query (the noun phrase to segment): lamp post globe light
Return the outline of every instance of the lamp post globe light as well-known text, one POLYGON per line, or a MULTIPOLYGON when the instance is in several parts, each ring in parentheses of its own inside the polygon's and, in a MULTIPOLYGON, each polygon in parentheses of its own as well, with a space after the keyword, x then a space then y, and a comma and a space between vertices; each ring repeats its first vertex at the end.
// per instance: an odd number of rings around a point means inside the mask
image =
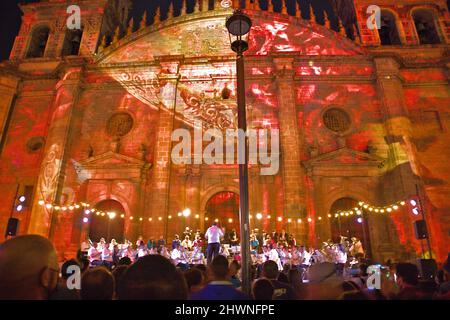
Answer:
POLYGON ((231 17, 226 20, 226 27, 229 33, 231 49, 237 54, 236 61, 237 93, 238 123, 238 146, 239 150, 243 150, 244 159, 239 158, 239 162, 240 210, 239 214, 240 220, 240 236, 242 271, 242 290, 250 295, 251 271, 249 212, 248 179, 248 146, 246 133, 247 129, 246 116, 245 87, 245 74, 243 53, 248 49, 248 43, 242 38, 250 31, 252 24, 250 18, 239 10, 236 10, 231 17), (237 40, 231 41, 231 36, 236 37, 237 40))

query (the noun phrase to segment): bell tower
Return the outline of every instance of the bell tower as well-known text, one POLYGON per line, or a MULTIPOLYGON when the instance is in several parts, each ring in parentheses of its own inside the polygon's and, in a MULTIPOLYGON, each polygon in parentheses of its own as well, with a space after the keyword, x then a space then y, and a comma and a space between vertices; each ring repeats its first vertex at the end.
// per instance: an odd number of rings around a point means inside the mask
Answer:
POLYGON ((112 36, 118 27, 122 30, 126 29, 129 13, 131 9, 132 0, 76 0, 69 3, 65 0, 42 0, 37 3, 21 4, 20 8, 23 13, 21 26, 10 55, 10 60, 37 59, 53 60, 66 56, 89 56, 95 53, 103 35, 112 36))

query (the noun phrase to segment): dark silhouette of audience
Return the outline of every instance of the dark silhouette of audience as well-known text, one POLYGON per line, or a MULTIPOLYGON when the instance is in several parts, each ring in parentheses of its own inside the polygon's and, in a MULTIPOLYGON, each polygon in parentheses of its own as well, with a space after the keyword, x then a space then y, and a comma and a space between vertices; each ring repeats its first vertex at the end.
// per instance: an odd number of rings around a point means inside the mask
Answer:
POLYGON ((288 283, 282 282, 278 280, 279 272, 277 263, 271 260, 267 260, 263 265, 262 273, 262 277, 268 279, 271 283, 274 288, 274 294, 273 296, 274 300, 290 300, 294 299, 293 289, 288 283))
POLYGON ((38 235, 23 235, 14 238, 0 244, 0 300, 47 300, 55 290, 57 285, 59 269, 56 252, 52 243, 47 239, 38 235))
POLYGON ((192 294, 191 297, 192 300, 245 300, 250 298, 244 293, 235 289, 229 278, 229 267, 227 258, 221 255, 214 258, 209 266, 208 273, 209 278, 211 281, 199 291, 192 294))
MULTIPOLYGON (((80 264, 77 260, 72 259, 63 263, 61 267, 61 276, 58 281, 57 287, 54 293, 50 296, 50 300, 78 300, 80 296, 79 290, 73 287, 72 288, 68 288, 69 277, 73 275, 75 276, 82 273, 80 264), (78 268, 78 270, 75 269, 78 268)), ((70 282, 75 286, 76 278, 74 281, 70 282)))
POLYGON ((112 300, 114 295, 114 278, 111 272, 107 268, 103 267, 96 267, 85 272, 81 279, 81 290, 80 295, 82 300, 112 300))
POLYGON ((273 299, 274 289, 270 280, 262 278, 257 280, 253 283, 252 289, 252 293, 253 299, 258 300, 271 300, 273 299))
POLYGON ((165 257, 158 255, 148 255, 140 258, 125 271, 118 284, 118 298, 121 300, 185 300, 188 296, 188 288, 185 279, 180 271, 165 257))
POLYGON ((160 255, 149 255, 139 258, 134 263, 128 258, 122 258, 111 272, 107 268, 100 266, 90 268, 83 257, 79 260, 72 259, 64 262, 59 273, 56 251, 49 239, 36 235, 19 236, 0 244, 0 299, 35 300, 117 300, 247 300, 251 298, 256 300, 287 300, 326 299, 355 300, 422 300, 426 299, 443 300, 450 300, 450 255, 434 279, 421 279, 418 267, 411 263, 402 263, 392 264, 392 268, 382 268, 380 272, 381 288, 372 288, 367 285, 369 275, 366 270, 368 265, 360 264, 361 272, 346 278, 337 274, 335 266, 331 263, 320 263, 312 265, 308 271, 308 282, 304 283, 302 272, 295 268, 286 268, 280 272, 276 262, 269 260, 262 265, 260 278, 256 278, 256 268, 252 270, 252 280, 251 297, 240 290, 241 281, 239 276, 240 264, 236 261, 229 262, 227 258, 221 255, 215 257, 209 266, 196 265, 183 272, 175 267, 170 260, 160 255), (76 284, 80 274, 81 290, 70 284, 76 284))

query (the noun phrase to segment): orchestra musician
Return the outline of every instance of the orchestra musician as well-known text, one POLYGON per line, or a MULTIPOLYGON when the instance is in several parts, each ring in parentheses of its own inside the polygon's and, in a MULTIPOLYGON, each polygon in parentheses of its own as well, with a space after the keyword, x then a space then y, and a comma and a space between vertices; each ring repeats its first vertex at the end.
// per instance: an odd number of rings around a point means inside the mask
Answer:
POLYGON ((236 231, 237 230, 233 229, 230 234, 230 245, 233 246, 238 246, 239 244, 239 242, 236 231))
POLYGON ((172 250, 173 250, 179 245, 181 245, 181 240, 180 242, 179 235, 177 234, 175 234, 174 239, 172 242, 172 250))
POLYGON ((205 264, 205 257, 201 250, 201 247, 197 246, 195 246, 191 256, 190 263, 192 265, 205 264))
POLYGON ((131 260, 132 264, 135 260, 135 253, 132 247, 132 246, 131 242, 128 242, 122 246, 124 246, 124 249, 122 253, 122 259, 123 257, 127 257, 131 260))
POLYGON ((300 251, 299 249, 300 257, 300 269, 304 270, 305 271, 310 267, 311 263, 311 257, 310 253, 307 250, 306 251, 304 246, 300 246, 300 251))
POLYGON ((279 233, 277 244, 278 242, 278 246, 286 246, 287 244, 287 235, 285 230, 283 229, 280 234, 279 233))
POLYGON ((199 232, 197 234, 196 232, 195 238, 193 242, 193 246, 194 248, 199 247, 201 249, 203 246, 203 241, 199 232))
POLYGON ((165 257, 170 260, 171 259, 171 255, 170 253, 164 245, 163 247, 161 247, 160 251, 160 255, 164 257, 165 257))
POLYGON ((229 253, 228 245, 224 244, 222 244, 220 248, 219 254, 225 256, 227 259, 230 255, 230 251, 229 253))
POLYGON ((113 264, 113 257, 112 250, 110 250, 110 246, 108 244, 104 244, 102 250, 101 249, 101 254, 102 264, 110 270, 113 264))
POLYGON ((190 239, 189 235, 186 235, 184 240, 181 242, 181 246, 185 249, 187 250, 191 250, 192 248, 192 241, 190 239))
POLYGON ((98 249, 98 246, 96 242, 93 242, 91 246, 88 250, 88 258, 90 262, 90 266, 93 267, 99 266, 102 264, 101 253, 98 249))
POLYGON ((291 262, 291 252, 290 254, 289 249, 286 245, 284 248, 283 246, 279 252, 279 254, 281 261, 281 263, 283 267, 287 265, 290 266, 291 262))
POLYGON ((340 244, 337 245, 335 250, 336 254, 336 263, 335 261, 336 267, 336 273, 339 275, 343 275, 345 265, 347 261, 347 254, 344 245, 340 243, 340 244))
POLYGON ((281 263, 281 259, 280 258, 277 249, 276 251, 276 246, 275 244, 271 246, 269 252, 269 256, 268 260, 271 260, 277 263, 277 264, 279 271, 282 271, 283 269, 283 267, 281 263))
POLYGON ((363 258, 365 257, 365 253, 363 247, 362 242, 358 239, 356 237, 352 237, 351 239, 352 243, 349 250, 350 251, 350 255, 357 258, 363 258))

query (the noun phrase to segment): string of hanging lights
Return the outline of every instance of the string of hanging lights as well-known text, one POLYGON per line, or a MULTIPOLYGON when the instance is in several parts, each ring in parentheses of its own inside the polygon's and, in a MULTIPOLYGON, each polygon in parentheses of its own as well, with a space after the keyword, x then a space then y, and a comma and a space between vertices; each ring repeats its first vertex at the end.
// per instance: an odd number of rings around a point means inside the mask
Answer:
MULTIPOLYGON (((374 206, 368 203, 362 201, 358 202, 358 206, 348 210, 339 210, 332 214, 331 213, 327 214, 327 219, 354 216, 362 216, 364 210, 371 213, 389 213, 397 211, 402 207, 406 205, 406 201, 402 200, 386 206, 374 206)), ((91 214, 95 214, 99 216, 107 216, 111 219, 118 217, 125 220, 125 213, 118 216, 116 212, 112 211, 107 211, 98 210, 88 203, 84 202, 74 203, 70 205, 59 205, 46 202, 43 200, 39 200, 38 204, 48 209, 52 209, 56 211, 66 212, 70 212, 80 208, 84 210, 85 217, 83 218, 83 222, 88 222, 87 216, 91 214)), ((300 218, 295 219, 278 216, 276 219, 277 222, 290 224, 296 221, 299 225, 305 222, 300 218)), ((258 220, 269 220, 273 217, 269 214, 256 213, 255 216, 250 213, 249 218, 251 220, 255 218, 258 220)), ((177 213, 178 218, 188 218, 191 214, 191 210, 187 208, 177 213)), ((310 223, 323 220, 324 219, 320 216, 316 218, 307 217, 304 221, 310 223)), ((233 218, 228 218, 224 222, 233 223, 233 218)), ((166 219, 170 220, 173 218, 172 215, 168 215, 166 219)), ((149 216, 148 221, 153 223, 153 218, 149 216)), ((195 219, 199 219, 201 215, 195 214, 195 219)), ((128 220, 134 220, 134 216, 129 216, 128 220)), ((159 216, 156 220, 162 221, 163 217, 159 216)), ((204 220, 209 222, 209 217, 205 216, 204 220)), ((138 221, 143 221, 143 217, 138 217, 138 221)), ((214 222, 220 222, 219 219, 215 219, 214 222)))

